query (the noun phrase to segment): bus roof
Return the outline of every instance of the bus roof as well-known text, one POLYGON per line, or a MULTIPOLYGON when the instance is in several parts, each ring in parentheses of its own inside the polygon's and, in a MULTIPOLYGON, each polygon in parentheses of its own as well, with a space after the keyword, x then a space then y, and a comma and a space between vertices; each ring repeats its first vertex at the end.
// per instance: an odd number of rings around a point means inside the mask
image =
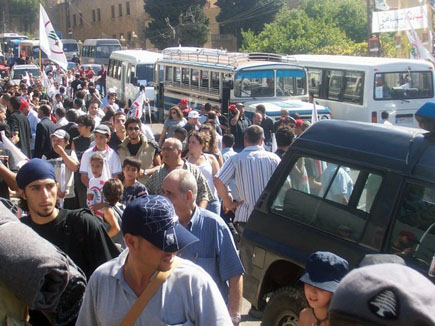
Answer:
POLYGON ((350 67, 363 69, 364 68, 373 68, 383 66, 396 68, 395 71, 402 69, 406 66, 416 67, 414 66, 425 67, 433 67, 432 63, 422 60, 402 59, 396 58, 374 57, 346 56, 332 55, 291 55, 288 57, 294 58, 300 65, 305 66, 310 64, 322 67, 350 67))
POLYGON ((89 45, 98 45, 96 44, 103 45, 120 45, 120 44, 119 40, 115 39, 86 39, 83 43, 84 46, 89 45))
POLYGON ((39 46, 39 42, 40 44, 39 40, 22 40, 20 43, 20 45, 26 45, 39 46))
POLYGON ((137 64, 142 63, 154 63, 159 59, 163 57, 164 56, 160 53, 150 51, 142 50, 121 50, 117 51, 113 51, 110 56, 111 59, 118 59, 126 61, 133 62, 137 64))
POLYGON ((76 44, 78 43, 77 40, 73 39, 61 39, 61 42, 64 44, 76 44))

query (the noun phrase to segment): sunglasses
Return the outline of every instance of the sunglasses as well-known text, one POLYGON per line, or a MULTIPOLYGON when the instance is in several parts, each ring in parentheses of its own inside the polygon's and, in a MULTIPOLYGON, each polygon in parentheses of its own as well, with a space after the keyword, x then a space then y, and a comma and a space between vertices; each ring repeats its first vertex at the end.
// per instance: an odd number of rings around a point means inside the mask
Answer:
POLYGON ((133 131, 137 131, 141 129, 138 127, 128 127, 128 129, 126 130, 133 131))

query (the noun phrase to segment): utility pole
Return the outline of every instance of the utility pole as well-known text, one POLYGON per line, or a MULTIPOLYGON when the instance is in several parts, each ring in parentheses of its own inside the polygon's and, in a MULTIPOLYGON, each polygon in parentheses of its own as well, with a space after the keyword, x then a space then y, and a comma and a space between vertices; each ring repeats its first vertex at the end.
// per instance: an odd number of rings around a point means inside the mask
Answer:
POLYGON ((370 0, 366 0, 367 12, 367 40, 368 52, 370 55, 370 40, 372 33, 371 34, 372 24, 372 17, 370 0))

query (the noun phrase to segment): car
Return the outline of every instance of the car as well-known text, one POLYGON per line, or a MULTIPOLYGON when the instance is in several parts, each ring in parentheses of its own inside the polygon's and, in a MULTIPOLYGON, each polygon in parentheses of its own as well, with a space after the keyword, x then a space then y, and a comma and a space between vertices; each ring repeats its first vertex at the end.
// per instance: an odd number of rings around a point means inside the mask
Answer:
MULTIPOLYGON (((304 272, 305 263, 310 254, 319 250, 332 252, 348 260, 350 267, 356 267, 366 254, 388 253, 400 255, 408 265, 427 276, 435 248, 435 129, 430 131, 377 124, 333 120, 323 120, 314 124, 295 140, 281 161, 258 200, 243 233, 240 246, 240 256, 246 271, 244 278, 244 297, 256 308, 263 311, 262 326, 297 325, 299 313, 305 305, 303 288, 298 280, 304 272)), ((434 121, 428 126, 435 126, 434 121)))
POLYGON ((34 78, 39 78, 40 74, 40 70, 39 66, 32 64, 30 64, 26 65, 14 65, 11 71, 11 78, 14 82, 19 83, 21 80, 21 76, 23 77, 27 74, 25 73, 32 74, 34 78))
POLYGON ((77 66, 78 65, 74 62, 68 61, 67 64, 67 70, 71 70, 76 68, 77 66))

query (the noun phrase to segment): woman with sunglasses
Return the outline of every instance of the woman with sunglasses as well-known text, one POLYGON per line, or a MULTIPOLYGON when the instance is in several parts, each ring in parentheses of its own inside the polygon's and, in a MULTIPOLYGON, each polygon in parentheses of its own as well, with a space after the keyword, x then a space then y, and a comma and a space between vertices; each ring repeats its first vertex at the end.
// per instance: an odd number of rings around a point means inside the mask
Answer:
POLYGON ((169 111, 169 117, 165 120, 162 133, 161 134, 159 138, 159 145, 161 148, 163 144, 165 139, 173 137, 174 132, 177 127, 183 127, 187 122, 178 106, 173 106, 169 111))

